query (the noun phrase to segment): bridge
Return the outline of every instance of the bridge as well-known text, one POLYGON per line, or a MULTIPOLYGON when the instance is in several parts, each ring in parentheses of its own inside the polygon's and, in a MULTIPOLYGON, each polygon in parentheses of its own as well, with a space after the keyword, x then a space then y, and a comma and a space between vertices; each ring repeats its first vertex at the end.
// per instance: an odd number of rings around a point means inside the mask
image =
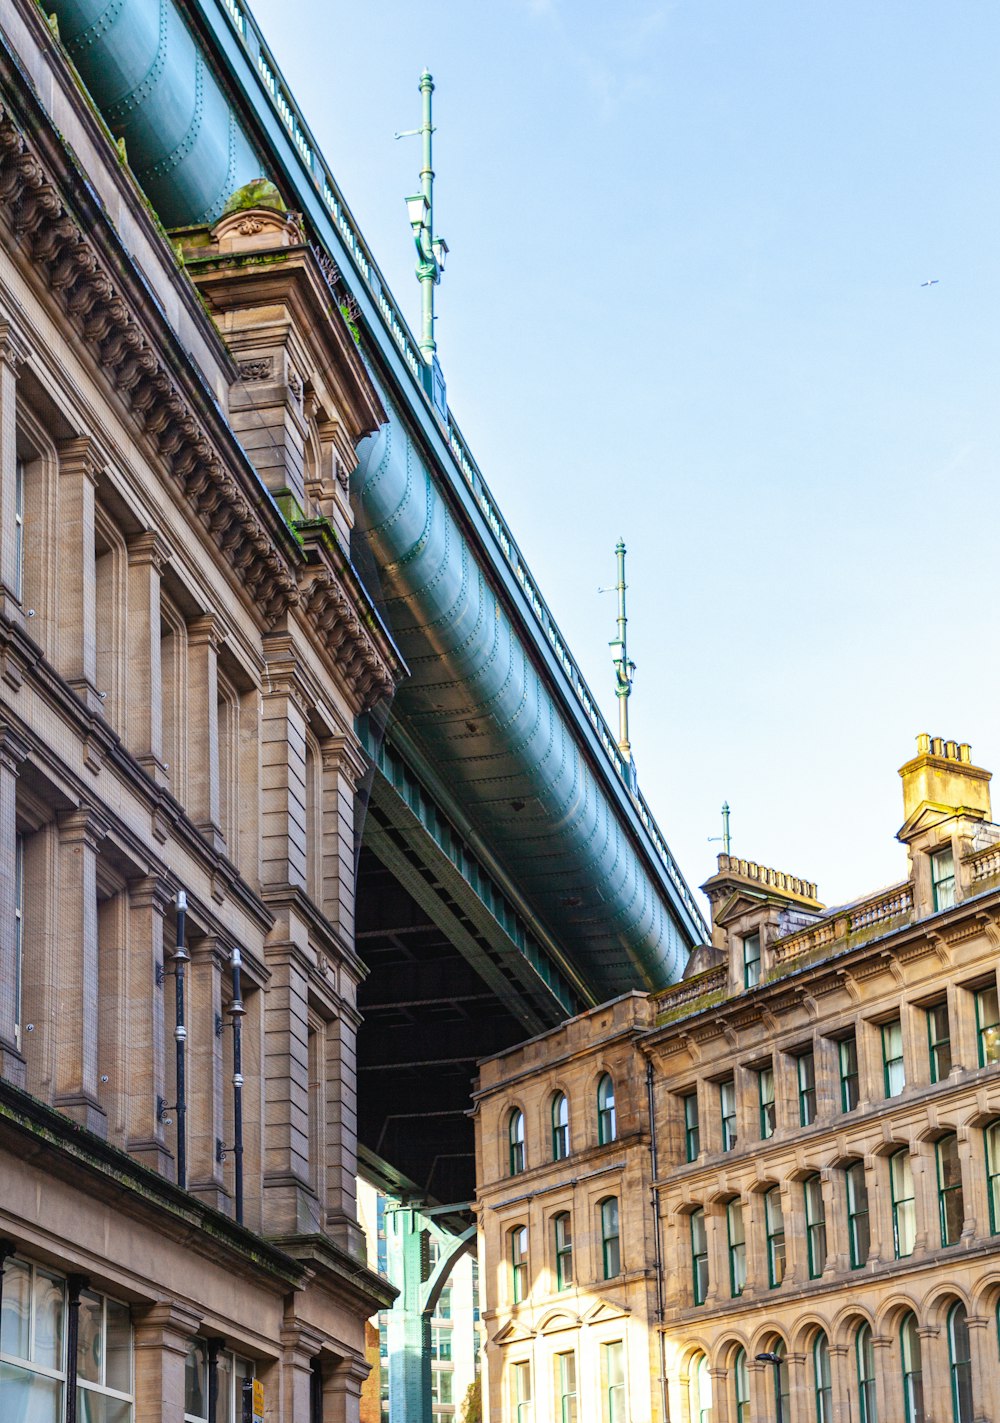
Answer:
POLYGON ((411 672, 392 701, 364 717, 358 730, 370 764, 356 808, 358 883, 357 948, 370 971, 360 997, 359 1080, 360 1147, 365 1172, 399 1197, 429 1204, 468 1202, 474 1191, 472 1135, 466 1115, 476 1060, 630 988, 659 989, 679 978, 690 947, 708 938, 706 926, 635 779, 634 767, 605 721, 447 404, 444 375, 435 355, 416 341, 252 15, 235 0, 51 0, 62 41, 157 215, 168 231, 215 220, 236 188, 263 175, 275 183, 346 294, 361 351, 389 419, 361 445, 352 487, 356 521, 350 556, 411 672))

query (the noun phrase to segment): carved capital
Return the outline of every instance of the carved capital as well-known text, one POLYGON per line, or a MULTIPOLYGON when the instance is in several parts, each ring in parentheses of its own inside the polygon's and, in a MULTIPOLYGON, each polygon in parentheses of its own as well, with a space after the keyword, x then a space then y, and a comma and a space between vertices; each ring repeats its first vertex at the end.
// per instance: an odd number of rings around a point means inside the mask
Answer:
POLYGON ((0 320, 0 363, 8 366, 16 374, 19 368, 32 354, 32 348, 22 332, 4 315, 0 320))
POLYGON ((60 843, 64 846, 81 845, 96 852, 107 835, 109 827, 107 820, 91 807, 80 807, 60 815, 57 819, 60 843))
POLYGON ((129 881, 127 889, 130 905, 137 909, 151 909, 162 917, 166 912, 172 901, 173 897, 170 887, 164 879, 155 875, 150 875, 141 879, 129 881))
POLYGON ((159 532, 152 530, 145 530, 130 537, 127 542, 128 563, 133 566, 151 565, 159 575, 173 558, 173 549, 159 532))
POLYGON ((0 723, 0 768, 14 775, 18 774, 20 766, 27 758, 29 751, 28 745, 7 725, 0 723))
POLYGON ((98 476, 105 463, 94 441, 88 436, 79 436, 61 442, 57 447, 59 459, 59 473, 61 477, 82 475, 95 485, 98 476))

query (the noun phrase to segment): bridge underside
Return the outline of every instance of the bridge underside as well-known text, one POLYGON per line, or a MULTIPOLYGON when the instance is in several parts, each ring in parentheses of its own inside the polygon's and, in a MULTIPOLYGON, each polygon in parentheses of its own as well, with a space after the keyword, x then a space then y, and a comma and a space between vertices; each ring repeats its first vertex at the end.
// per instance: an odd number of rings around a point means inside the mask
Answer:
MULTIPOLYGON (((473 1128, 468 1114, 477 1059, 507 1047, 529 1035, 523 1023, 367 843, 361 851, 358 892, 357 949, 370 972, 358 996, 364 1019, 358 1042, 359 1141, 368 1169, 376 1165, 386 1187, 414 1191, 420 1199, 451 1203, 471 1200, 475 1191, 473 1128)), ((366 830, 366 842, 373 840, 387 857, 385 829, 372 820, 366 830)))

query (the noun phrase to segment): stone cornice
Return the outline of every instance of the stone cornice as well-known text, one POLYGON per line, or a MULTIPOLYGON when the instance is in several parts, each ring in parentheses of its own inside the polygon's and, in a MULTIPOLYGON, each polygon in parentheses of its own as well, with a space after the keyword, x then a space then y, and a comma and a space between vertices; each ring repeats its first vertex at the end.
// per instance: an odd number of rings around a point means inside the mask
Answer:
MULTIPOLYGON (((207 388, 198 389, 196 376, 181 359, 168 362, 163 352, 176 345, 176 338, 139 283, 138 274, 110 248, 121 247, 91 193, 86 192, 94 213, 71 212, 38 153, 39 146, 23 132, 8 102, 0 103, 0 205, 16 239, 30 252, 34 270, 51 291, 136 422, 166 464, 193 510, 268 622, 272 623, 298 600, 294 547, 281 517, 253 473, 207 388), (156 345, 133 313, 138 310, 163 324, 156 345)), ((72 174, 65 187, 79 186, 79 174, 72 174)), ((69 167, 64 153, 60 168, 69 167)))

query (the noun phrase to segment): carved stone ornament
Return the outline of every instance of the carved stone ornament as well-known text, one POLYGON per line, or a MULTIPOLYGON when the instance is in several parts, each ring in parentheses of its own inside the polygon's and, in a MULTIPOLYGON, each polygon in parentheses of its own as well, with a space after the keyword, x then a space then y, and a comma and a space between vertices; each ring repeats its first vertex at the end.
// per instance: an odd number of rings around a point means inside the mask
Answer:
POLYGON ((239 224, 238 229, 239 233, 246 236, 255 235, 263 230, 263 224, 258 218, 248 217, 239 224))
POLYGON ((257 358, 244 360, 239 362, 238 369, 240 377, 245 381, 267 380, 272 376, 272 357, 262 357, 257 358))
POLYGON ((296 578, 247 494, 224 463, 131 312, 124 297, 90 241, 70 213, 6 107, 0 103, 0 202, 18 239, 28 244, 35 269, 61 302, 69 318, 177 482, 195 512, 268 621, 272 622, 299 599, 296 578))

